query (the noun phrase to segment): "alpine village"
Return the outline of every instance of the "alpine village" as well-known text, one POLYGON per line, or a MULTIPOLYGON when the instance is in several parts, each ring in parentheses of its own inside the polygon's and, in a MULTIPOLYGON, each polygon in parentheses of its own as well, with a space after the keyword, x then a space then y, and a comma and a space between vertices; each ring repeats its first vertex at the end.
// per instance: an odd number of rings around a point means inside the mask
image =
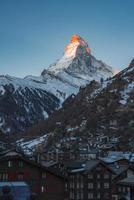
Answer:
POLYGON ((43 70, 40 76, 36 77, 31 75, 24 78, 18 78, 7 75, 0 75, 0 199, 29 200, 114 200, 134 200, 134 117, 134 60, 130 61, 124 70, 117 73, 109 66, 102 61, 96 59, 86 41, 78 35, 72 35, 68 44, 65 48, 63 56, 48 68, 43 70))

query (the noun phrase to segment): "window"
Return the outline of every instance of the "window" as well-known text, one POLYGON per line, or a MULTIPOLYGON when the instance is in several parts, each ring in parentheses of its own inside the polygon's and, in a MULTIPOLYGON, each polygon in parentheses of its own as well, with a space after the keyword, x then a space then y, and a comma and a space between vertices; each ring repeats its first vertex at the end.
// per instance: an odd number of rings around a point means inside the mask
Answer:
POLYGON ((100 179, 100 174, 97 174, 97 179, 100 179))
POLYGON ((91 193, 88 193, 88 199, 93 199, 93 193, 89 192, 91 193))
POLYGON ((76 199, 80 199, 80 195, 77 191, 77 194, 75 195, 77 195, 76 199))
POLYGON ((65 183, 65 191, 68 191, 68 185, 69 184, 65 183))
POLYGON ((98 171, 102 170, 101 169, 101 166, 99 166, 95 169, 98 171))
POLYGON ((107 172, 105 175, 104 173, 104 178, 107 179, 109 178, 109 174, 107 172))
POLYGON ((118 191, 121 192, 122 190, 122 188, 120 187, 118 187, 118 191))
POLYGON ((97 199, 100 199, 100 193, 97 193, 97 199))
POLYGON ((44 171, 42 174, 42 179, 45 179, 46 177, 46 173, 44 171))
POLYGON ((80 187, 80 185, 78 181, 77 183, 77 189, 81 188, 80 187))
POLYGON ((12 161, 8 161, 8 167, 12 167, 12 161))
POLYGON ((43 186, 41 186, 41 191, 42 193, 45 192, 45 187, 43 186))
POLYGON ((79 173, 78 175, 77 173, 76 178, 79 179, 80 177, 79 173))
POLYGON ((24 165, 23 161, 19 161, 19 166, 21 169, 24 165))
POLYGON ((81 188, 83 188, 83 182, 81 182, 81 188))
POLYGON ((106 188, 104 189, 109 188, 109 183, 104 183, 104 188, 106 188))
POLYGON ((5 173, 0 173, 0 180, 6 180, 4 181, 8 180, 8 173, 4 172, 5 173))
POLYGON ((18 173, 17 178, 19 180, 24 180, 24 174, 22 173, 18 173))
POLYGON ((97 183, 97 188, 100 189, 100 183, 97 183))
POLYGON ((83 192, 81 192, 81 199, 83 199, 84 195, 83 196, 83 192))
POLYGON ((93 178, 93 174, 88 174, 88 178, 90 179, 93 178))
POLYGON ((88 189, 92 189, 93 187, 93 183, 88 183, 88 189))
POLYGON ((74 199, 74 193, 72 192, 70 192, 70 199, 74 199))

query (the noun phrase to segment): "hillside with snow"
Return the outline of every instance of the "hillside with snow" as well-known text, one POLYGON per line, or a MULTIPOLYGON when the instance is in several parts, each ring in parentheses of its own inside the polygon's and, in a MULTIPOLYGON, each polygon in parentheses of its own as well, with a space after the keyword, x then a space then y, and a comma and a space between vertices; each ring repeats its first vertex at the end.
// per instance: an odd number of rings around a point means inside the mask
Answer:
MULTIPOLYGON (((63 104, 61 109, 54 113, 46 120, 41 124, 40 123, 41 130, 36 129, 37 136, 43 133, 51 133, 48 142, 43 143, 43 150, 54 151, 52 152, 63 151, 68 151, 68 149, 75 152, 77 147, 77 152, 84 148, 100 150, 105 149, 132 150, 134 145, 134 137, 133 133, 134 129, 134 60, 133 60, 128 67, 113 77, 107 80, 100 83, 95 81, 91 81, 91 83, 85 87, 81 88, 78 94, 70 96, 63 104)), ((29 131, 29 133, 32 132, 32 127, 29 131)))

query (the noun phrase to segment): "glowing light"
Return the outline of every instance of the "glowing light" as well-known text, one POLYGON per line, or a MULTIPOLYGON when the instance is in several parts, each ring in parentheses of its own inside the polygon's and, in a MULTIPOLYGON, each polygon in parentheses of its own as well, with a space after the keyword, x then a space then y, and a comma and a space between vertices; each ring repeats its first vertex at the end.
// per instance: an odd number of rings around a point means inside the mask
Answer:
POLYGON ((79 41, 79 36, 77 35, 72 35, 71 39, 70 40, 71 43, 79 41))

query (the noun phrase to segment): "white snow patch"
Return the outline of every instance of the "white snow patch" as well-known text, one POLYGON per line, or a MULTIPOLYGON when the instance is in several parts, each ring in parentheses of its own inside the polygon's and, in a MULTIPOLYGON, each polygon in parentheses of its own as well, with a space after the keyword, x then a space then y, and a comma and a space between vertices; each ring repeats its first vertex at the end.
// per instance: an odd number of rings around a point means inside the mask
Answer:
POLYGON ((5 94, 5 90, 3 86, 1 84, 0 89, 0 95, 4 95, 5 94))
POLYGON ((24 141, 24 139, 19 140, 16 142, 17 146, 19 146, 23 149, 25 153, 29 155, 33 153, 35 148, 37 147, 35 146, 37 146, 43 142, 47 141, 48 134, 43 135, 45 136, 38 137, 35 139, 28 141, 24 141))

